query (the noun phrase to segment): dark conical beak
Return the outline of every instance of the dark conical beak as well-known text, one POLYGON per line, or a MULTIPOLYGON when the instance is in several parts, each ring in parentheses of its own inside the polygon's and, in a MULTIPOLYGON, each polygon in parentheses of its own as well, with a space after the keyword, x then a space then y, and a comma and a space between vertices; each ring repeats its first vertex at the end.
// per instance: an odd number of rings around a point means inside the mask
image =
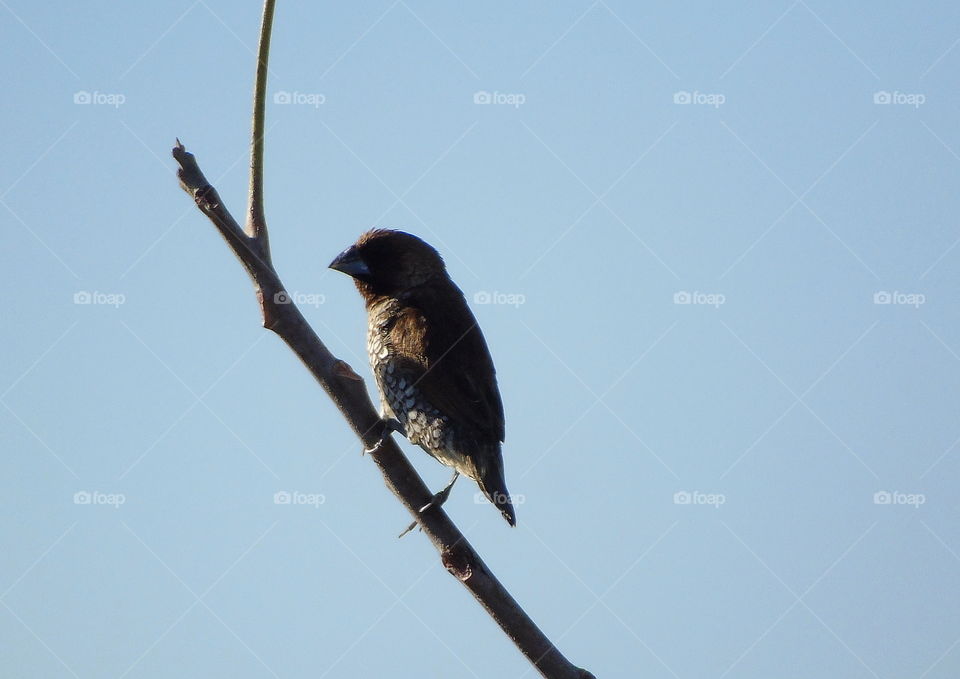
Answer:
POLYGON ((351 246, 338 255, 329 265, 329 268, 339 271, 353 277, 362 277, 370 275, 370 271, 366 263, 359 254, 354 246, 351 246))

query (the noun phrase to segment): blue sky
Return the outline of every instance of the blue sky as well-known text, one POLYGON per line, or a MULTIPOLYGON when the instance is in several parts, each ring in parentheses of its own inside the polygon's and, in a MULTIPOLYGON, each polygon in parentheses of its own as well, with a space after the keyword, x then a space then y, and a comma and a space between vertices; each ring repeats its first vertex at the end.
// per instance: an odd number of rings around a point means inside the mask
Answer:
MULTIPOLYGON (((602 677, 955 677, 960 669, 960 454, 959 210, 960 8, 955 3, 681 2, 649 7, 620 1, 461 4, 391 0, 345 4, 280 1, 275 23, 266 142, 266 200, 275 264, 326 345, 367 377, 362 302, 348 279, 324 267, 369 226, 403 228, 435 244, 472 304, 494 355, 507 414, 506 481, 518 498, 518 528, 510 529, 467 481, 457 486, 446 508, 509 589, 570 659, 602 677)), ((446 574, 423 536, 395 537, 408 520, 332 405, 283 343, 261 328, 249 282, 220 237, 177 186, 169 148, 180 137, 237 216, 244 212, 249 104, 260 8, 256 2, 78 3, 2 0, 4 162, 0 168, 0 263, 8 279, 0 331, 0 426, 3 557, 0 572, 0 667, 15 677, 533 676, 528 664, 460 585, 446 574)), ((448 470, 403 444, 431 487, 446 483, 448 470)))

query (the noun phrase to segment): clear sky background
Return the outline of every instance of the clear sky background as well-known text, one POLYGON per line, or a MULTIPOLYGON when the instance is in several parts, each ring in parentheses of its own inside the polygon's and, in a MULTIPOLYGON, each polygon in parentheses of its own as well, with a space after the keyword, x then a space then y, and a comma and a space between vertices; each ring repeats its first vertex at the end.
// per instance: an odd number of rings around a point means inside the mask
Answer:
MULTIPOLYGON (((332 4, 280 0, 274 31, 266 144, 266 200, 275 264, 328 347, 367 377, 362 303, 350 281, 325 265, 369 226, 402 227, 435 244, 470 300, 494 355, 507 414, 506 468, 520 523, 513 530, 461 480, 446 507, 504 583, 569 658, 601 677, 953 678, 960 674, 960 314, 957 306, 960 228, 960 7, 957 3, 677 2, 653 6, 616 0, 466 4, 412 0, 332 4)), ((445 573, 424 536, 395 537, 409 520, 330 402, 284 344, 261 328, 249 281, 221 238, 178 187, 169 150, 179 135, 237 216, 244 212, 250 98, 259 3, 213 0, 142 3, 2 1, 0 261, 5 280, 0 371, 0 674, 11 677, 531 677, 529 665, 461 586, 445 573)), ((446 483, 447 470, 407 443, 402 444, 431 487, 446 483)))

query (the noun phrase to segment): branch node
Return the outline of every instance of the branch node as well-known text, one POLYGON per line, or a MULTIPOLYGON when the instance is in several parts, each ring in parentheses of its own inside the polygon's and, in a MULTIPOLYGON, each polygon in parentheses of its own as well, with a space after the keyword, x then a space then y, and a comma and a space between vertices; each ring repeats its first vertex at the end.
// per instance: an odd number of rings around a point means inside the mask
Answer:
POLYGON ((453 576, 463 582, 469 581, 473 574, 473 565, 467 555, 461 550, 455 548, 445 547, 441 554, 441 559, 444 566, 453 576))
POLYGON ((221 204, 218 193, 214 187, 208 183, 194 190, 194 199, 200 209, 205 211, 218 209, 221 204))
POLYGON ((362 377, 355 372, 349 364, 341 359, 337 359, 333 366, 333 372, 338 378, 361 382, 363 381, 362 377))

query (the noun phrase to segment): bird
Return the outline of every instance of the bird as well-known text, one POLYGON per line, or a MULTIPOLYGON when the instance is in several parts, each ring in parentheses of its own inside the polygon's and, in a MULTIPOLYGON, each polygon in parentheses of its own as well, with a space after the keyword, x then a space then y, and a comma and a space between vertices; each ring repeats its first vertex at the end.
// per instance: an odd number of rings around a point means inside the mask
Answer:
POLYGON ((421 511, 443 504, 460 473, 477 482, 484 496, 497 507, 510 526, 516 526, 515 506, 505 484, 502 448, 505 435, 504 411, 493 361, 481 330, 460 288, 453 282, 438 251, 419 237, 402 231, 378 228, 367 231, 330 263, 330 268, 351 276, 364 301, 367 314, 367 353, 380 396, 382 418, 438 461, 454 470, 453 479, 421 511))

